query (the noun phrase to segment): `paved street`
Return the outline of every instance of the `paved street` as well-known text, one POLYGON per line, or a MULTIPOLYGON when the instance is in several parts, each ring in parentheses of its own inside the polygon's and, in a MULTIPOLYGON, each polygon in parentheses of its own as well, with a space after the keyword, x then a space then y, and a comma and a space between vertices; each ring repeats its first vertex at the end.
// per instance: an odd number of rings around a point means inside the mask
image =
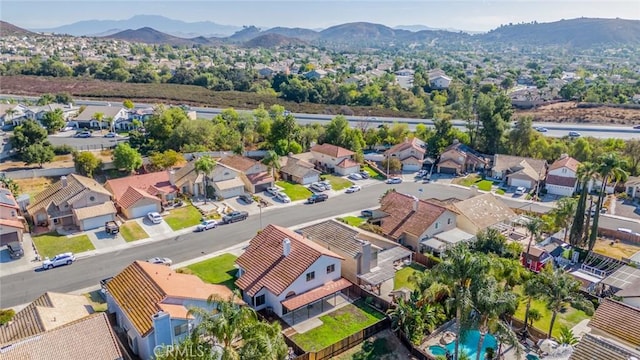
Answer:
MULTIPOLYGON (((37 271, 31 270, 0 277, 0 308, 12 307, 31 301, 46 291, 68 292, 97 285, 99 280, 116 274, 136 259, 145 259, 156 256, 168 257, 177 263, 227 248, 252 238, 260 227, 260 215, 252 215, 245 221, 220 227, 203 233, 188 233, 162 240, 141 243, 115 252, 97 251, 97 255, 80 259, 75 264, 46 271, 37 271)), ((263 212, 262 221, 264 225, 272 223, 288 227, 363 209, 377 206, 380 196, 392 185, 376 184, 362 189, 359 193, 336 196, 323 203, 283 207, 263 212)), ((397 190, 423 198, 433 198, 444 199, 454 197, 467 199, 471 194, 469 189, 437 184, 424 184, 407 181, 394 186, 397 190)), ((640 224, 604 217, 601 221, 603 227, 631 227, 640 233, 640 224)), ((507 203, 530 206, 526 203, 507 199, 507 203)), ((538 203, 532 206, 545 206, 538 203)))

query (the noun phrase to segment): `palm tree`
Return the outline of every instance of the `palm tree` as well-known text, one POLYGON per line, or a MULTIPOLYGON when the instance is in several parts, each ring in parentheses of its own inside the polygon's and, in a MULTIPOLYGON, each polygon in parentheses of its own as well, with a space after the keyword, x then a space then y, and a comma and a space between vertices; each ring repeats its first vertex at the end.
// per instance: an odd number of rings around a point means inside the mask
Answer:
POLYGON ((113 125, 114 127, 114 118, 112 117, 107 117, 105 120, 108 124, 110 131, 114 132, 112 131, 114 131, 113 125))
POLYGON ((391 329, 395 332, 400 331, 413 342, 417 341, 422 336, 419 333, 418 329, 420 325, 419 314, 416 310, 415 306, 411 301, 407 301, 403 298, 399 298, 395 307, 388 310, 387 315, 391 321, 391 329))
POLYGON ((499 257, 495 257, 492 263, 496 265, 494 271, 497 280, 504 281, 504 290, 506 291, 511 289, 522 282, 529 277, 531 273, 525 268, 522 265, 519 260, 499 257))
POLYGON ((420 307, 421 313, 422 325, 428 333, 432 333, 439 325, 443 323, 446 318, 443 308, 441 304, 429 304, 427 303, 420 307))
POLYGON ((576 213, 571 228, 569 241, 572 246, 576 246, 582 243, 585 227, 584 225, 585 221, 585 216, 587 197, 590 183, 593 179, 595 174, 595 167, 593 163, 585 162, 579 165, 577 172, 578 186, 581 191, 576 207, 576 213))
POLYGON ((530 255, 530 251, 531 245, 535 237, 536 241, 540 235, 542 231, 543 221, 539 218, 532 218, 525 224, 525 228, 526 228, 530 235, 527 247, 527 251, 525 257, 525 261, 524 265, 529 268, 530 255))
POLYGON ((98 123, 100 131, 101 129, 102 131, 102 122, 104 118, 104 113, 100 112, 96 112, 93 117, 98 123))
POLYGON ((9 121, 13 121, 13 117, 17 112, 18 111, 13 108, 10 108, 5 110, 5 117, 9 117, 7 118, 9 119, 5 118, 5 123, 7 123, 9 121))
POLYGON ((280 158, 278 154, 274 151, 272 150, 268 150, 266 155, 262 161, 262 163, 266 165, 270 168, 272 177, 275 181, 276 177, 275 176, 275 171, 280 169, 280 158))
POLYGON ((573 332, 574 331, 564 325, 560 327, 559 336, 557 337, 558 341, 561 345, 576 345, 578 342, 573 332))
POLYGON ((206 205, 207 198, 208 182, 208 178, 209 174, 213 171, 217 164, 215 160, 210 156, 206 155, 197 159, 194 164, 194 167, 197 174, 204 174, 204 202, 206 205))
POLYGON ((243 360, 281 360, 287 357, 288 351, 288 347, 282 335, 282 329, 280 323, 276 322, 272 323, 268 323, 261 321, 251 326, 245 327, 242 334, 243 340, 243 344, 239 351, 240 358, 243 360))
POLYGON ((564 229, 564 237, 563 241, 566 242, 567 240, 570 225, 572 224, 573 220, 576 215, 577 205, 577 199, 569 197, 563 197, 556 203, 556 207, 551 212, 554 218, 554 223, 558 226, 564 229))
POLYGON ((598 233, 597 234, 600 212, 606 197, 606 186, 611 181, 615 182, 624 181, 628 178, 628 174, 624 169, 626 166, 626 162, 616 153, 609 153, 600 157, 597 164, 597 173, 602 182, 595 211, 593 218, 592 228, 588 244, 588 249, 592 250, 596 242, 598 233))
POLYGON ((523 288, 523 294, 526 298, 527 303, 525 313, 524 326, 522 330, 522 335, 525 339, 528 335, 529 320, 529 316, 531 316, 531 305, 533 300, 539 298, 544 290, 542 283, 537 276, 533 276, 524 283, 523 288))
POLYGON ((527 311, 528 323, 528 327, 532 327, 534 322, 537 321, 538 321, 542 318, 542 314, 541 313, 538 309, 534 308, 527 311))

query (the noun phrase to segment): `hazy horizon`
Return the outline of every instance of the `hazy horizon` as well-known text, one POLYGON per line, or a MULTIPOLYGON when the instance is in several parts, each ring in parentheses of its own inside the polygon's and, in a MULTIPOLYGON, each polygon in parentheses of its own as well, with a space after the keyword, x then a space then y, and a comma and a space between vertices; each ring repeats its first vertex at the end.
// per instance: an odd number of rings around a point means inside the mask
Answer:
POLYGON ((573 0, 555 1, 544 0, 530 1, 511 0, 495 1, 474 0, 458 1, 424 0, 401 1, 340 0, 315 1, 311 0, 257 1, 159 1, 147 0, 127 1, 123 0, 103 1, 86 0, 66 1, 41 0, 35 1, 2 0, 0 18, 14 25, 29 29, 48 29, 87 20, 125 20, 137 15, 160 15, 168 18, 187 22, 210 21, 218 24, 239 26, 252 25, 264 28, 279 26, 289 27, 324 28, 344 23, 362 21, 382 24, 392 27, 404 25, 420 25, 436 28, 451 28, 468 31, 488 31, 503 24, 527 22, 549 22, 580 17, 617 18, 640 20, 640 1, 611 1, 605 0, 577 1, 573 0))

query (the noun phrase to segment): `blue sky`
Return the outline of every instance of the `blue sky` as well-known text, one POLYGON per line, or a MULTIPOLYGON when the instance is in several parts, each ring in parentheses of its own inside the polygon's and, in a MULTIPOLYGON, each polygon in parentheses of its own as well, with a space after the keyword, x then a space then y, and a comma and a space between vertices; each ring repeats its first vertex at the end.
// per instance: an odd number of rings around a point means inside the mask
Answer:
POLYGON ((534 21, 547 22, 580 17, 591 17, 640 19, 640 0, 598 0, 586 1, 564 0, 557 1, 547 0, 501 0, 497 1, 477 0, 415 0, 411 1, 333 0, 322 1, 308 0, 256 1, 241 0, 229 1, 212 0, 208 1, 114 0, 109 1, 91 0, 62 1, 44 0, 36 1, 22 0, 0 0, 0 19, 25 28, 49 28, 84 20, 121 20, 137 15, 160 15, 189 22, 206 20, 227 25, 254 25, 266 28, 276 26, 322 28, 347 22, 364 21, 384 24, 389 26, 418 24, 439 28, 452 28, 476 31, 487 31, 502 24, 534 21))

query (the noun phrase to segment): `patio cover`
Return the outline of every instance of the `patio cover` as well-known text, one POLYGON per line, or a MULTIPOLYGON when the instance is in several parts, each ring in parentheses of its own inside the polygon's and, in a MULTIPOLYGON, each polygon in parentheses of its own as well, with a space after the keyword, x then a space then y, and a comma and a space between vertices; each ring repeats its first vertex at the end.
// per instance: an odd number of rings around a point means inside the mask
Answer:
POLYGON ((637 269, 630 266, 624 265, 603 280, 602 279, 602 283, 616 289, 625 289, 635 281, 640 279, 640 269, 637 269))
POLYGON ((435 238, 428 238, 430 239, 422 240, 421 244, 434 250, 441 251, 445 249, 446 248, 446 244, 435 238))
POLYGON ((328 296, 354 285, 345 278, 341 278, 328 283, 327 283, 320 287, 282 301, 282 305, 290 311, 296 310, 306 305, 322 299, 327 296, 328 296))
POLYGON ((383 251, 378 254, 378 266, 368 273, 360 275, 357 277, 372 285, 377 285, 395 277, 396 270, 394 267, 394 261, 401 260, 407 258, 411 258, 412 252, 400 246, 396 246, 396 247, 383 251))

